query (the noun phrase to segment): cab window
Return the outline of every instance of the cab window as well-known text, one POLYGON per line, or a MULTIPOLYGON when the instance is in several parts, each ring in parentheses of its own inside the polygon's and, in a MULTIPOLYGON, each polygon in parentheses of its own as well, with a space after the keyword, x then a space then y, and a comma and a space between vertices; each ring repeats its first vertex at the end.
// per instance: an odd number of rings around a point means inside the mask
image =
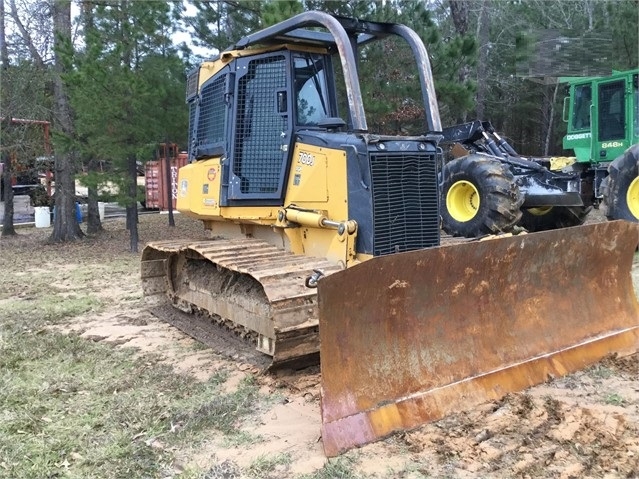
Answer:
POLYGON ((626 135, 625 130, 626 121, 625 114, 625 83, 623 80, 604 84, 599 87, 599 107, 600 111, 599 124, 599 141, 607 141, 611 140, 624 139, 626 135))
POLYGON ((580 85, 575 87, 574 93, 575 99, 573 118, 573 129, 576 130, 590 129, 590 113, 592 101, 591 89, 591 85, 580 85))
POLYGON ((330 116, 330 110, 327 87, 325 61, 323 56, 319 54, 307 53, 297 53, 294 57, 295 79, 296 119, 297 125, 306 126, 318 125, 319 121, 330 116))

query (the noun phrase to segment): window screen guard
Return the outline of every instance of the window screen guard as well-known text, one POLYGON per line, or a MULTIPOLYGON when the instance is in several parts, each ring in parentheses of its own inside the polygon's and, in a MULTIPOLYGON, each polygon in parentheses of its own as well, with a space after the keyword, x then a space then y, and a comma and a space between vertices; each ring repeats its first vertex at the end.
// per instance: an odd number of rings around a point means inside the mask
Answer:
POLYGON ((282 92, 289 92, 288 61, 288 54, 280 52, 239 60, 237 65, 236 104, 234 139, 228 194, 229 199, 281 199, 286 167, 286 162, 290 132, 290 95, 286 95, 286 111, 282 111, 282 92))

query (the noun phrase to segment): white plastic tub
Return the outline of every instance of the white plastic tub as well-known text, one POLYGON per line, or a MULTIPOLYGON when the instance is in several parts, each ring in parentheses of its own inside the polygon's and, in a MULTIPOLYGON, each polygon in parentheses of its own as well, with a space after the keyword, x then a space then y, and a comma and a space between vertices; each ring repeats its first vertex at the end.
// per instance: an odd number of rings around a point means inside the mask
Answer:
POLYGON ((50 227, 50 211, 49 207, 35 207, 35 228, 43 228, 50 227))

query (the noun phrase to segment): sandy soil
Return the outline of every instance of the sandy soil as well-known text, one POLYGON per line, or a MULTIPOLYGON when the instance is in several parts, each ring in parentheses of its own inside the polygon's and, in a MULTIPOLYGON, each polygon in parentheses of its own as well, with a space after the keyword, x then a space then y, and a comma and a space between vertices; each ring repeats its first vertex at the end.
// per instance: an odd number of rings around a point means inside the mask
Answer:
MULTIPOLYGON (((487 477, 630 478, 639 477, 639 355, 624 358, 611 358, 592 368, 483 405, 471 411, 464 411, 423 427, 362 448, 353 455, 358 472, 368 477, 487 477)), ((320 437, 319 372, 316 367, 301 371, 256 376, 263 392, 282 396, 280 401, 244 427, 249 433, 263 437, 263 441, 250 447, 230 447, 214 439, 199 448, 180 452, 180 462, 207 470, 229 461, 244 469, 259 457, 288 453, 294 460, 278 477, 293 477, 297 474, 311 473, 325 463, 320 437)), ((252 366, 244 363, 237 364, 207 349, 195 353, 183 347, 193 340, 141 310, 118 314, 106 314, 70 327, 83 330, 82 335, 93 340, 103 340, 162 355, 168 363, 199 381, 230 365, 235 372, 226 387, 231 388, 246 374, 252 374, 252 366)))
MULTIPOLYGON (((569 478, 639 478, 639 359, 636 355, 624 358, 611 358, 589 369, 492 402, 362 448, 348 454, 356 473, 363 477, 390 478, 446 477, 527 478, 544 477, 569 478)), ((104 296, 111 299, 113 305, 103 314, 78 318, 64 328, 93 341, 106 341, 117 347, 131 347, 158 355, 167 363, 196 380, 204 380, 223 368, 234 371, 226 385, 230 390, 247 374, 255 374, 262 391, 278 399, 244 426, 247 431, 264 439, 250 446, 231 446, 214 437, 199 447, 177 452, 176 472, 195 465, 212 472, 210 477, 238 477, 237 468, 245 468, 260 457, 287 453, 291 459, 290 464, 279 466, 271 477, 290 478, 315 471, 325 464, 320 435, 319 383, 321 377, 317 367, 295 372, 259 374, 253 366, 221 355, 210 349, 192 348, 193 340, 150 314, 141 302, 121 301, 125 296, 140 295, 139 277, 123 274, 120 281, 101 284, 104 296), (231 471, 226 476, 220 471, 225 467, 231 471)), ((143 239, 159 239, 165 227, 157 220, 143 218, 142 228, 156 228, 155 233, 143 233, 143 239)), ((201 235, 200 227, 180 219, 180 229, 174 236, 201 235)), ((115 233, 104 236, 114 242, 119 236, 115 233)), ((120 227, 112 222, 107 228, 120 227)), ((73 258, 67 267, 73 269, 73 258)))

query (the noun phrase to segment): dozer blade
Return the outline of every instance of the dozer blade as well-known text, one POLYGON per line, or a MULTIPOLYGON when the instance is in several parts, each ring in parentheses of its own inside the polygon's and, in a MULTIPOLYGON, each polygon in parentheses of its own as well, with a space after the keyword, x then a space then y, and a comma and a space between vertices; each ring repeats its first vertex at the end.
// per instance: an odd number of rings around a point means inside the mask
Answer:
POLYGON ((639 306, 633 290, 630 272, 635 249, 639 241, 638 225, 619 221, 456 245, 379 257, 322 279, 319 284, 322 436, 326 456, 334 456, 346 450, 422 424, 582 368, 612 353, 628 354, 639 349, 639 306))

